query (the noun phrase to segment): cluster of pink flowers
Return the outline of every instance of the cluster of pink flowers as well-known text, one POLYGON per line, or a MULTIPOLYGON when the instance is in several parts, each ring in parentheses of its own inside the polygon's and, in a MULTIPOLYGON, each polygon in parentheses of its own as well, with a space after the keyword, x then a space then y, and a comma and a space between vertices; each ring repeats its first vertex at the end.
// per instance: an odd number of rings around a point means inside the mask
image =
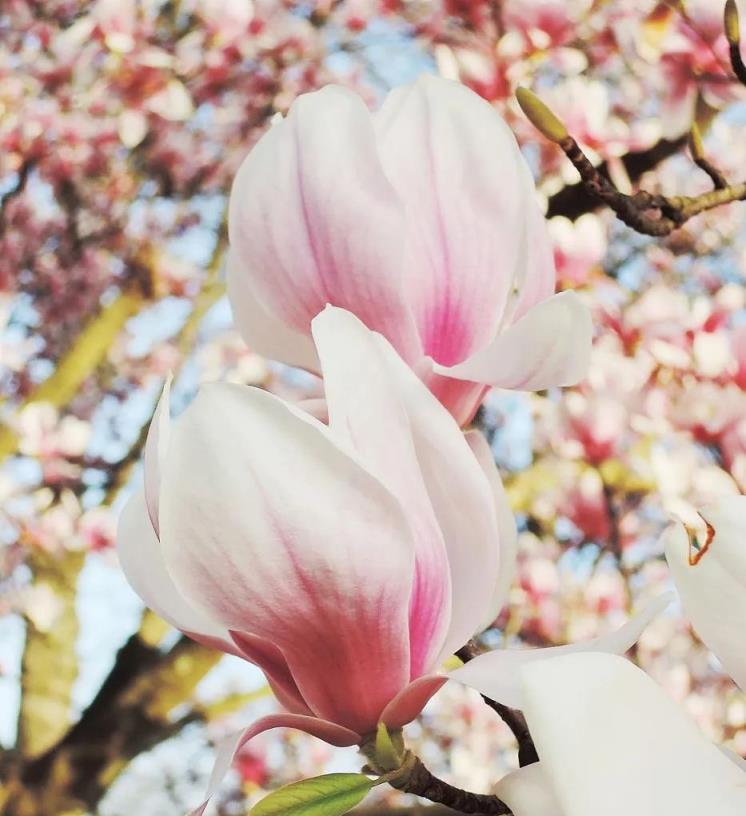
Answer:
MULTIPOLYGON (((743 90, 724 78, 728 64, 719 3, 689 2, 679 8, 649 0, 611 4, 530 0, 404 3, 397 0, 297 3, 188 0, 173 15, 154 2, 28 3, 9 0, 0 16, 0 316, 3 348, 0 387, 10 395, 1 418, 16 440, 0 474, 3 536, 0 606, 46 626, 59 603, 30 582, 26 554, 110 549, 118 510, 107 506, 136 452, 135 437, 161 381, 190 358, 181 394, 200 379, 254 384, 303 409, 328 428, 334 425, 318 379, 323 362, 311 336, 311 322, 329 301, 380 334, 461 426, 470 421, 483 430, 501 464, 506 492, 519 521, 514 581, 503 534, 497 574, 504 602, 496 625, 508 644, 550 646, 591 637, 617 623, 668 582, 659 535, 671 514, 694 524, 697 507, 746 489, 746 426, 742 227, 739 204, 696 219, 663 244, 637 242, 600 212, 550 218, 548 242, 535 194, 505 121, 523 147, 551 213, 564 211, 552 197, 578 178, 558 150, 538 137, 512 101, 517 84, 534 86, 564 120, 595 163, 603 160, 616 183, 628 186, 627 164, 689 129, 698 93, 712 112, 742 100, 743 90), (496 107, 470 105, 455 124, 432 102, 436 82, 397 92, 372 116, 358 98, 339 86, 292 101, 332 80, 356 89, 372 104, 382 81, 370 43, 393 34, 496 107), (34 400, 35 388, 79 341, 90 316, 112 304, 121 290, 142 296, 141 314, 124 328, 74 398, 54 407, 34 400), (212 312, 198 333, 160 319, 172 307, 202 314, 201 292, 212 285, 203 246, 214 239, 233 178, 228 279, 239 335, 212 312), (533 425, 519 464, 500 454, 517 414, 533 425), (586 377, 560 393, 555 387, 581 378, 586 360, 567 351, 589 330, 582 303, 591 307, 595 340, 586 377), (523 204, 519 210, 496 189, 504 183, 523 204), (420 148, 431 136, 423 115, 432 115, 433 156, 420 148), (490 388, 549 389, 528 397, 490 388), (277 361, 305 367, 307 377, 277 365, 277 361), (241 163, 272 121, 271 131, 241 163), (350 149, 349 130, 362 135, 350 149), (132 412, 129 424, 111 418, 132 412)), ((744 754, 744 724, 736 706, 724 711, 733 687, 682 621, 671 619, 638 647, 637 660, 685 704, 712 736, 744 754), (665 638, 675 638, 678 662, 666 657, 665 638)), ((716 117, 705 146, 729 178, 739 178, 746 156, 734 117, 716 117)), ((696 194, 709 180, 684 157, 663 164, 642 182, 647 189, 696 194)), ((263 742, 241 770, 247 780, 267 786, 263 742)), ((421 666, 426 690, 443 680, 431 653, 421 666)), ((189 631, 180 613, 137 587, 162 614, 189 631)), ((458 732, 464 725, 435 701, 442 729, 458 732)), ((433 653, 451 624, 440 620, 428 648, 433 653)), ((468 99, 464 89, 448 86, 453 107, 468 99)), ((239 651, 223 626, 219 646, 239 651)), ((429 528, 448 545, 440 516, 429 528)), ((436 743, 425 717, 423 743, 436 743)), ((201 634, 203 615, 186 621, 201 634)), ((373 473, 404 504, 397 487, 373 473)), ((474 518, 491 516, 483 501, 474 518)))
MULTIPOLYGON (((236 175, 230 209, 229 293, 239 328, 254 349, 321 375, 324 399, 293 404, 260 390, 225 384, 206 385, 181 418, 171 422, 168 389, 157 410, 146 448, 144 488, 131 499, 122 516, 118 547, 126 575, 147 604, 189 636, 260 666, 285 713, 270 715, 224 740, 201 814, 232 758, 250 739, 268 729, 294 726, 337 746, 364 745, 380 723, 393 730, 409 723, 448 678, 438 670, 446 658, 494 619, 506 603, 516 566, 516 529, 489 446, 479 431, 464 432, 489 384, 528 390, 576 383, 588 367, 591 332, 587 309, 575 293, 555 295, 550 237, 536 208, 530 176, 514 141, 493 109, 461 86, 425 76, 412 86, 396 89, 373 116, 351 92, 333 86, 301 98, 255 147, 236 175), (413 147, 428 145, 421 163, 413 147)), ((561 779, 566 763, 581 762, 588 750, 570 752, 542 702, 548 676, 569 690, 580 672, 617 684, 668 725, 664 740, 689 727, 687 743, 717 767, 697 732, 657 705, 661 694, 609 657, 556 657, 555 651, 505 649, 483 654, 447 676, 507 705, 526 707, 544 762, 501 782, 502 794, 520 816, 525 801, 562 799, 563 812, 574 816, 599 799, 595 783, 567 791, 561 779)), ((589 376, 605 378, 599 394, 576 391, 559 416, 587 467, 596 468, 608 522, 595 532, 611 536, 615 459, 624 443, 626 382, 602 366, 589 376)), ((610 311, 609 322, 643 353, 643 381, 682 352, 671 326, 691 338, 691 357, 719 321, 705 318, 699 334, 682 319, 634 322, 647 306, 644 297, 621 318, 610 311)), ((563 648, 565 652, 624 652, 667 598, 662 599, 613 635, 563 648)), ((670 532, 669 560, 688 602, 698 611, 708 586, 679 568, 678 532, 670 532)), ((723 776, 723 805, 734 814, 744 799, 723 759, 714 776, 723 776)), ((695 616, 741 671, 727 632, 717 630, 717 611, 695 616)), ((704 515, 732 547, 734 510, 727 504, 704 515)), ((644 800, 645 810, 681 795, 666 777, 662 795, 644 800)), ((715 778, 692 788, 701 800, 721 783, 715 778)), ((644 788, 651 768, 638 764, 634 788, 644 788)), ((612 719, 620 733, 614 748, 638 737, 612 719)), ((589 745, 598 744, 598 721, 588 717, 589 745)), ((711 531, 701 553, 688 556, 695 567, 711 544, 711 531)), ((615 534, 621 566, 624 546, 621 528, 615 534)))

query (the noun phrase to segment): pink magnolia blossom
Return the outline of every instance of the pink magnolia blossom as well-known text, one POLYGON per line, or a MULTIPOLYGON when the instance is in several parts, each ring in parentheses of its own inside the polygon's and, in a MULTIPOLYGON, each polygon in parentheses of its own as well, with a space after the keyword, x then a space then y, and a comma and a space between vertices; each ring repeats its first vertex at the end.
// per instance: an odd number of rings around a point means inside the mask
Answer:
POLYGON ((536 50, 565 45, 577 36, 578 25, 591 9, 592 4, 591 0, 506 0, 504 11, 504 19, 508 30, 518 30, 536 50))
MULTIPOLYGON (((135 590, 155 611, 194 639, 258 664, 286 712, 263 718, 222 742, 208 793, 209 799, 237 751, 255 735, 275 726, 298 728, 338 746, 359 744, 382 721, 394 729, 412 720, 446 679, 438 670, 442 662, 474 634, 492 622, 504 603, 515 569, 516 530, 488 445, 477 431, 463 435, 455 421, 396 354, 390 344, 346 311, 329 307, 314 319, 312 330, 324 378, 328 425, 259 388, 222 384, 206 385, 178 422, 170 423, 167 391, 159 406, 146 447, 145 488, 134 495, 122 514, 118 539, 121 564, 135 590)), ((521 703, 515 686, 516 666, 542 656, 542 650, 503 650, 482 655, 449 676, 515 706, 521 703)), ((619 630, 586 644, 563 647, 625 651, 657 609, 651 609, 619 630)))
POLYGON ((229 291, 237 324, 250 346, 266 356, 316 371, 320 368, 310 336, 310 322, 328 303, 350 310, 371 329, 382 333, 462 425, 471 418, 488 386, 533 390, 576 382, 585 374, 592 328, 586 308, 574 293, 556 294, 551 242, 535 197, 531 175, 510 130, 490 105, 460 84, 425 75, 412 85, 393 90, 377 113, 371 114, 357 95, 335 85, 297 99, 286 118, 268 131, 244 161, 234 183, 230 208, 229 291))
POLYGON ((598 216, 592 213, 586 213, 574 222, 563 216, 555 217, 548 222, 554 248, 554 257, 559 279, 567 286, 579 287, 588 283, 593 273, 598 271, 607 251, 607 242, 606 229, 598 216))

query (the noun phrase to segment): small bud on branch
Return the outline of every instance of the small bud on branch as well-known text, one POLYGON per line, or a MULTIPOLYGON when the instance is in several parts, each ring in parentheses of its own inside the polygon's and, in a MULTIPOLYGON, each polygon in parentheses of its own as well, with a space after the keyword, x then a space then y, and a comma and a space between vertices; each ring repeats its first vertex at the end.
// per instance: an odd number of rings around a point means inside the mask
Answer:
POLYGON ((740 23, 738 10, 736 0, 727 0, 724 12, 724 24, 726 37, 730 45, 740 45, 740 23))
POLYGON ((570 136, 565 126, 557 116, 532 92, 526 88, 520 86, 516 91, 516 98, 522 110, 531 123, 548 139, 556 144, 560 144, 570 136))
POLYGON ((724 24, 726 37, 729 44, 730 58, 732 67, 735 74, 738 79, 742 84, 746 85, 746 65, 743 60, 740 49, 740 26, 739 13, 736 0, 727 0, 724 13, 724 24))
POLYGON ((627 195, 619 191, 612 182, 593 165, 575 140, 556 116, 532 92, 520 87, 516 93, 522 110, 542 134, 559 145, 578 172, 584 185, 590 194, 610 207, 621 221, 640 233, 660 237, 669 235, 695 215, 727 203, 746 200, 746 182, 729 186, 721 173, 704 158, 697 159, 703 152, 701 137, 698 133, 689 139, 695 161, 712 179, 716 190, 694 197, 684 196, 668 197, 640 191, 632 195, 627 195))

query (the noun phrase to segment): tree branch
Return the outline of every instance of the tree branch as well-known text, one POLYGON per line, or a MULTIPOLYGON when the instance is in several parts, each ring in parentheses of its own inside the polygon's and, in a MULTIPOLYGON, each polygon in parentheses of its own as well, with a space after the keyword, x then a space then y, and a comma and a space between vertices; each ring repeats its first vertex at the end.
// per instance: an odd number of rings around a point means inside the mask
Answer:
MULTIPOLYGON (((539 758, 524 715, 520 710, 511 708, 484 695, 481 695, 484 702, 498 714, 513 733, 518 743, 518 751, 519 765, 523 767, 538 762, 539 758)), ((480 654, 482 650, 475 640, 471 640, 455 653, 465 664, 480 654)))
MULTIPOLYGON (((565 187, 549 198, 547 217, 564 216, 574 221, 585 213, 599 209, 604 205, 587 188, 585 182, 581 181, 565 187)), ((679 152, 686 143, 687 137, 683 136, 675 140, 662 140, 647 150, 627 153, 621 160, 632 183, 636 183, 646 173, 652 170, 663 161, 679 152)), ((609 178, 608 162, 604 162, 595 169, 604 178, 609 178)))

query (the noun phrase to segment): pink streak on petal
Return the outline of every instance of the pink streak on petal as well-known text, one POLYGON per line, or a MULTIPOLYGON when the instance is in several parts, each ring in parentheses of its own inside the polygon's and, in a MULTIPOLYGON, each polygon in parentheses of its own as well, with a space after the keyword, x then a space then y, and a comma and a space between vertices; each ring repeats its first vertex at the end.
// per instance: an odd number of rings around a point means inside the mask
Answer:
POLYGON ((409 643, 406 637, 414 557, 411 533, 402 509, 384 487, 334 443, 325 425, 262 390, 226 384, 207 385, 174 426, 161 497, 162 540, 168 567, 182 593, 227 628, 269 639, 281 650, 305 702, 319 716, 359 731, 374 727, 382 709, 410 679, 409 643))
POLYGON ((466 427, 471 421, 490 387, 481 383, 451 378, 435 372, 433 368, 433 361, 429 358, 423 358, 415 368, 418 374, 428 388, 451 414, 461 427, 466 427))
POLYGON ((416 442, 420 430, 416 426, 424 417, 411 415, 414 405, 422 400, 431 408, 425 417, 431 425, 433 414, 449 423, 447 427, 467 452, 457 426, 384 338, 368 330, 354 314, 338 308, 328 307, 313 320, 312 330, 321 361, 332 435, 374 476, 390 491, 406 514, 415 544, 415 573, 410 600, 409 618, 411 671, 408 679, 419 676, 432 668, 448 628, 451 600, 449 561, 442 530, 424 476, 416 442), (404 368, 410 379, 406 391, 397 380, 392 364, 404 368))
MULTIPOLYGON (((423 74, 414 84, 395 89, 375 116, 380 154, 389 177, 405 206, 411 255, 406 270, 407 291, 423 340, 424 352, 443 365, 456 365, 490 342, 497 331, 517 278, 526 266, 529 222, 524 211, 529 205, 538 210, 533 181, 511 130, 490 105, 461 84, 423 74)), ((543 239, 551 252, 548 235, 543 239)))
POLYGON ((204 800, 197 808, 190 812, 189 816, 202 816, 211 798, 217 791, 236 756, 247 742, 265 731, 276 728, 293 728, 309 734, 337 747, 347 747, 359 744, 361 735, 330 722, 311 717, 292 714, 278 714, 264 717, 258 720, 246 730, 228 735, 217 744, 215 762, 208 784, 204 800))
POLYGON ((270 641, 252 634, 230 631, 231 636, 243 655, 251 662, 259 667, 264 673, 276 698, 290 713, 314 716, 313 713, 304 700, 291 673, 286 660, 280 649, 270 641))

